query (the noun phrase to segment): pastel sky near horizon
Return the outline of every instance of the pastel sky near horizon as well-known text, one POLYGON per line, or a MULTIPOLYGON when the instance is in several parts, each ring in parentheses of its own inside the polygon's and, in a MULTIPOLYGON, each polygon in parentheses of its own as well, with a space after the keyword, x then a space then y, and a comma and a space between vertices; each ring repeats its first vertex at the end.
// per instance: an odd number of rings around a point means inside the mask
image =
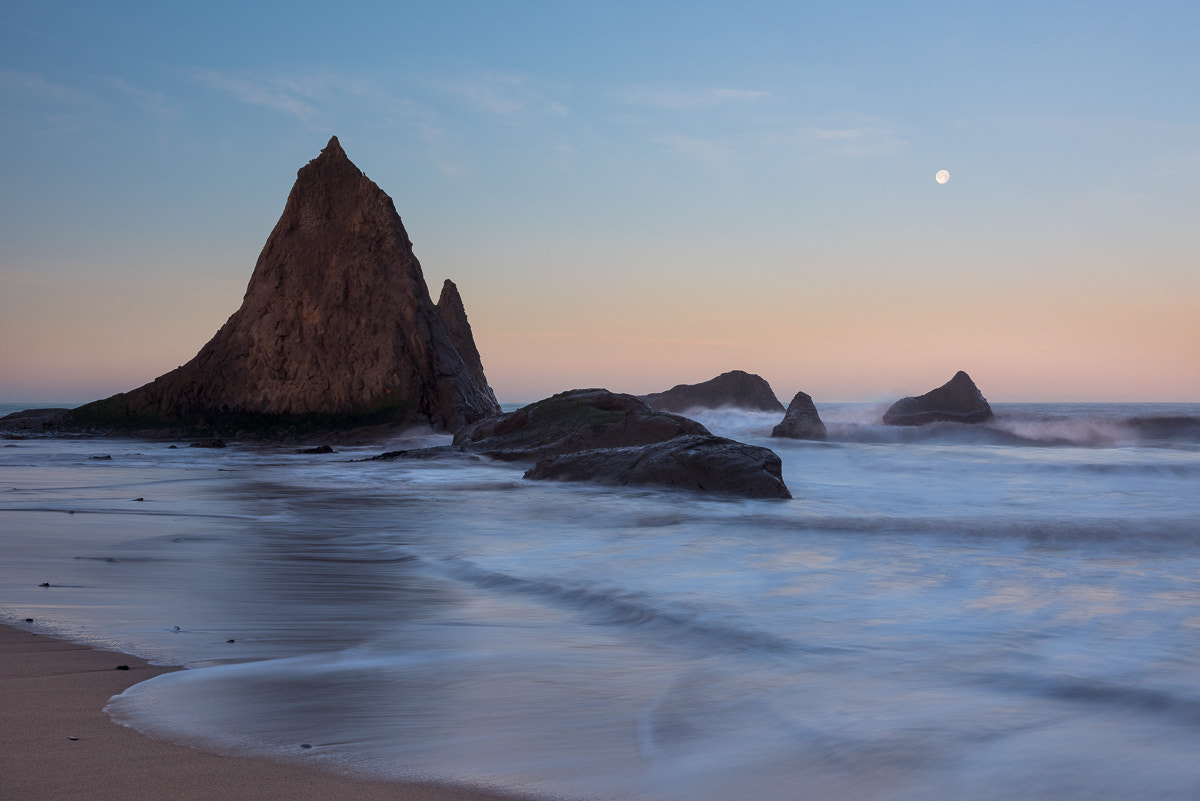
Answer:
POLYGON ((527 401, 580 385, 642 394, 739 368, 767 377, 784 404, 800 389, 821 401, 881 400, 927 391, 963 368, 991 400, 1200 401, 1200 47, 1200 5, 1189 2, 800 2, 76 3, 5 0, 0 24, 0 402, 83 402, 140 385, 190 359, 238 306, 261 246, 278 218, 296 173, 336 134, 350 158, 395 200, 434 296, 447 276, 460 287, 490 382, 502 401, 527 401))

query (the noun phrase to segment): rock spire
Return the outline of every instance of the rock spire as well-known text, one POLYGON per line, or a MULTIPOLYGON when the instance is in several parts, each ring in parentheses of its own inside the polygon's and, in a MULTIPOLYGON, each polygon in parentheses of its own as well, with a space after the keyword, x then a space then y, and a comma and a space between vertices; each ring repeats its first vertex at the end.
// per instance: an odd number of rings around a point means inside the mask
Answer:
POLYGON ((456 287, 444 292, 445 310, 434 305, 408 236, 391 198, 350 161, 335 135, 316 158, 300 169, 282 215, 260 253, 241 306, 192 360, 147 385, 76 410, 77 420, 145 428, 178 426, 274 428, 279 426, 425 422, 451 430, 500 411, 485 376, 456 287))

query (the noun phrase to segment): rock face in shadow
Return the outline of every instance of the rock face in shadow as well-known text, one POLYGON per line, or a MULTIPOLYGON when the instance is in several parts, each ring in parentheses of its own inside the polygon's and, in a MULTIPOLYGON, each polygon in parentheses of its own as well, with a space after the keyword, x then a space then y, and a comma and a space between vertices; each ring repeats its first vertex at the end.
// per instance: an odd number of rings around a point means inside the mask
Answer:
POLYGON ((710 433, 703 425, 687 418, 653 410, 637 397, 600 389, 578 389, 561 393, 506 414, 479 421, 459 431, 454 438, 454 445, 501 460, 532 460, 581 450, 642 445, 665 441, 682 435, 710 433))
POLYGON ((948 383, 921 396, 903 398, 892 405, 882 418, 885 425, 920 425, 937 422, 980 423, 992 420, 994 415, 989 404, 970 377, 960 370, 948 383))
POLYGON ((770 436, 774 437, 813 440, 826 440, 827 431, 810 396, 803 392, 798 392, 788 406, 783 421, 774 427, 770 436))
POLYGON ((792 497, 782 479, 780 458, 771 450, 711 435, 688 435, 640 447, 595 449, 545 458, 524 474, 526 478, 540 480, 587 481, 617 486, 650 485, 758 499, 769 498, 788 499, 792 497))
POLYGON ((245 428, 258 433, 289 426, 345 427, 349 425, 423 423, 451 430, 500 411, 485 378, 456 288, 443 292, 445 309, 435 308, 405 229, 391 199, 349 160, 335 136, 317 158, 300 169, 282 215, 260 254, 241 306, 190 362, 144 386, 75 410, 75 423, 126 428, 191 427, 216 430, 245 428))
POLYGON ((782 412, 784 408, 765 379, 757 375, 737 370, 724 373, 708 381, 692 385, 681 384, 663 392, 639 396, 655 410, 681 413, 693 408, 715 409, 727 407, 776 412, 782 412))
POLYGON ((4 432, 10 437, 33 433, 47 433, 71 426, 71 413, 69 409, 63 408, 45 408, 43 409, 30 409, 11 413, 0 418, 0 432, 4 432))
POLYGON ((769 449, 747 445, 712 435, 703 425, 686 417, 653 410, 638 398, 601 389, 581 389, 561 393, 508 414, 479 421, 456 433, 454 445, 468 451, 507 461, 538 461, 525 478, 594 482, 620 486, 645 484, 754 498, 791 498, 782 480, 780 458, 769 449))
POLYGON ((486 379, 480 355, 474 341, 472 332, 458 288, 450 279, 445 279, 436 307, 443 324, 469 375, 476 384, 485 388, 491 403, 495 405, 495 412, 499 412, 499 405, 486 379))

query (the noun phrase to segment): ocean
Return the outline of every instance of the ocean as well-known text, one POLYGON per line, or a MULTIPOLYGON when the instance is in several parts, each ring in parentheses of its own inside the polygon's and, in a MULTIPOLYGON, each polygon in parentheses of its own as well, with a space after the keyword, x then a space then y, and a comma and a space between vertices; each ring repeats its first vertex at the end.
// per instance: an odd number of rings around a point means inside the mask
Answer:
POLYGON ((1200 799, 1200 404, 996 404, 993 424, 887 428, 875 424, 884 409, 864 404, 818 404, 831 435, 827 443, 770 439, 778 415, 725 410, 694 415, 716 433, 776 450, 794 501, 750 501, 659 490, 524 481, 523 466, 464 458, 355 463, 386 450, 449 442, 431 431, 318 456, 275 444, 234 444, 220 451, 129 439, 51 438, 0 440, 0 621, 189 668, 136 685, 109 703, 112 719, 156 737, 213 751, 296 760, 375 777, 435 778, 564 799, 703 801, 797 799, 932 800, 1200 799))

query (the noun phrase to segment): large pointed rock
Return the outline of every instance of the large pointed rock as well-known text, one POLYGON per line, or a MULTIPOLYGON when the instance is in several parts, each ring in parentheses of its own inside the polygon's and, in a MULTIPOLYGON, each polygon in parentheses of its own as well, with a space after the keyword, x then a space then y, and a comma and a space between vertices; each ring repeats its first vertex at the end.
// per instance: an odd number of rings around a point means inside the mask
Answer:
POLYGON ((425 422, 451 430, 500 411, 486 380, 456 288, 441 314, 431 299, 417 258, 392 200, 350 161, 335 136, 317 158, 301 168, 281 216, 260 255, 240 307, 191 361, 143 387, 76 409, 76 421, 134 428, 191 427, 269 429, 385 423, 425 422))
POLYGON ((994 415, 989 404, 968 374, 959 370, 951 380, 942 386, 920 396, 903 398, 892 405, 882 418, 885 425, 920 425, 937 422, 980 423, 992 420, 994 415))

